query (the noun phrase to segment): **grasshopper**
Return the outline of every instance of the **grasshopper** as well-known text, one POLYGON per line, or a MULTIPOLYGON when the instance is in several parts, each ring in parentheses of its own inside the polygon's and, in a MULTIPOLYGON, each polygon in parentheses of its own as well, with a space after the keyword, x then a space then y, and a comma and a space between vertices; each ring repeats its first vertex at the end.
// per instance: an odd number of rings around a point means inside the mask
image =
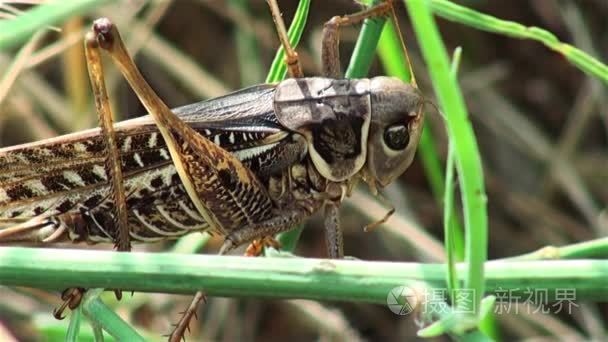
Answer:
MULTIPOLYGON (((129 251, 132 242, 149 242, 177 238, 190 232, 205 231, 226 237, 219 253, 224 254, 238 246, 288 230, 317 212, 324 210, 328 257, 337 258, 344 256, 339 214, 339 205, 359 181, 364 181, 375 192, 402 174, 412 162, 422 129, 424 99, 416 86, 394 78, 346 79, 341 78, 338 48, 340 27, 358 23, 366 18, 386 15, 393 10, 390 1, 352 15, 333 18, 324 25, 322 49, 323 77, 304 77, 295 50, 290 46, 276 0, 268 0, 286 58, 290 78, 279 83, 257 85, 217 98, 172 109, 168 108, 142 77, 123 44, 117 29, 108 19, 98 19, 84 39, 90 77, 101 127, 32 143, 0 149, 0 229, 0 241, 114 243, 119 251, 129 251), (113 124, 107 98, 100 55, 102 49, 109 54, 150 115, 113 124)), ((181 338, 196 307, 205 295, 200 291, 169 339, 177 341, 181 338)), ((79 290, 73 289, 64 293, 65 305, 72 307, 78 304, 79 290)))

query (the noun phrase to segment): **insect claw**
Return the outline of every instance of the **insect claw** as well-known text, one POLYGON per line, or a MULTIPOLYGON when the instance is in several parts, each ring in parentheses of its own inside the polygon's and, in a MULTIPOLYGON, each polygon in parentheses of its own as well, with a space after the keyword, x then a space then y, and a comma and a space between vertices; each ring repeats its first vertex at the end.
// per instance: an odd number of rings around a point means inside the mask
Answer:
POLYGON ((62 292, 61 297, 63 301, 60 307, 53 309, 53 316, 58 320, 63 320, 67 315, 64 316, 63 314, 66 308, 73 309, 77 308, 81 301, 85 290, 84 288, 68 288, 62 292))
POLYGON ((68 288, 63 291, 61 295, 63 302, 60 307, 53 310, 53 316, 58 320, 63 320, 68 315, 64 316, 63 314, 66 308, 68 308, 72 310, 76 308, 80 303, 85 290, 84 288, 68 288))
POLYGON ((68 316, 63 316, 65 309, 68 305, 69 302, 65 301, 64 301, 59 308, 54 308, 53 310, 53 314, 54 318, 58 320, 62 320, 66 318, 68 316))
POLYGON ((58 320, 62 320, 66 318, 68 316, 62 316, 63 312, 64 311, 56 311, 54 308, 53 314, 54 318, 58 320))

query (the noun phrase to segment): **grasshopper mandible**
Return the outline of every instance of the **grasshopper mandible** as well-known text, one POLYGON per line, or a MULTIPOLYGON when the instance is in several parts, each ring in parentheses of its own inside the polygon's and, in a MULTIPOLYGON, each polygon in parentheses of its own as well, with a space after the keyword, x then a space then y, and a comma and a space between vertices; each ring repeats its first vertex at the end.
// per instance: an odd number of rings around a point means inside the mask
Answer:
MULTIPOLYGON (((322 49, 323 77, 303 77, 297 54, 291 47, 275 0, 268 0, 285 53, 291 78, 278 83, 257 85, 217 98, 173 109, 167 107, 142 77, 127 52, 115 26, 107 19, 98 19, 85 39, 85 49, 101 127, 37 142, 0 149, 0 229, 0 241, 27 241, 48 243, 62 241, 111 242, 120 250, 128 251, 132 242, 147 242, 179 237, 192 231, 208 231, 226 237, 220 253, 225 253, 240 245, 290 229, 316 212, 324 209, 328 256, 335 259, 343 256, 338 206, 359 180, 366 182, 373 191, 388 184, 405 171, 412 162, 422 129, 424 99, 416 87, 394 78, 341 79, 338 53, 339 27, 358 23, 368 17, 386 15, 393 9, 390 1, 352 15, 332 18, 324 27, 322 49), (109 54, 138 96, 150 115, 112 125, 99 50, 109 54)), ((172 337, 179 339, 192 314, 193 309, 187 312, 172 337)), ((68 298, 70 307, 78 302, 68 298)), ((201 291, 193 303, 201 301, 201 291)))

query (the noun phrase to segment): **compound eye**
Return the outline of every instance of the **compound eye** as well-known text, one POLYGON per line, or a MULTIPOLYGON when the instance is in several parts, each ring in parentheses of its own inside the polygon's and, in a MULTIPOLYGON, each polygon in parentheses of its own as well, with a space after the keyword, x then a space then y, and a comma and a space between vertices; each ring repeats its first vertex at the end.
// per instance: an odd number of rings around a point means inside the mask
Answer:
POLYGON ((404 150, 408 145, 410 137, 408 130, 407 125, 403 124, 395 124, 388 127, 384 132, 383 139, 386 146, 393 150, 404 150))

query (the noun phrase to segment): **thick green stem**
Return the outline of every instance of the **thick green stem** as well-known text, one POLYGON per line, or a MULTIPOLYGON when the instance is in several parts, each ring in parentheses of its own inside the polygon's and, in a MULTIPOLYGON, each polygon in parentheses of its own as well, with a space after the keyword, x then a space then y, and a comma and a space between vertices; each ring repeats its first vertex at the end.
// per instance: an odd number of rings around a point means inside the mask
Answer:
MULTIPOLYGON (((424 282, 433 288, 445 288, 446 266, 442 264, 430 264, 294 258, 255 258, 224 256, 188 255, 165 253, 118 253, 107 251, 40 249, 5 247, 0 249, 0 284, 7 286, 25 286, 58 290, 74 286, 88 288, 98 287, 150 292, 175 293, 193 293, 202 288, 211 296, 278 298, 294 298, 386 304, 386 296, 393 287, 424 282)), ((608 260, 559 260, 555 261, 489 262, 485 264, 487 285, 486 290, 490 293, 500 290, 524 297, 527 289, 547 289, 550 295, 559 289, 574 289, 577 300, 605 299, 608 295, 608 260)), ((463 274, 463 264, 457 264, 458 274, 463 274)))

